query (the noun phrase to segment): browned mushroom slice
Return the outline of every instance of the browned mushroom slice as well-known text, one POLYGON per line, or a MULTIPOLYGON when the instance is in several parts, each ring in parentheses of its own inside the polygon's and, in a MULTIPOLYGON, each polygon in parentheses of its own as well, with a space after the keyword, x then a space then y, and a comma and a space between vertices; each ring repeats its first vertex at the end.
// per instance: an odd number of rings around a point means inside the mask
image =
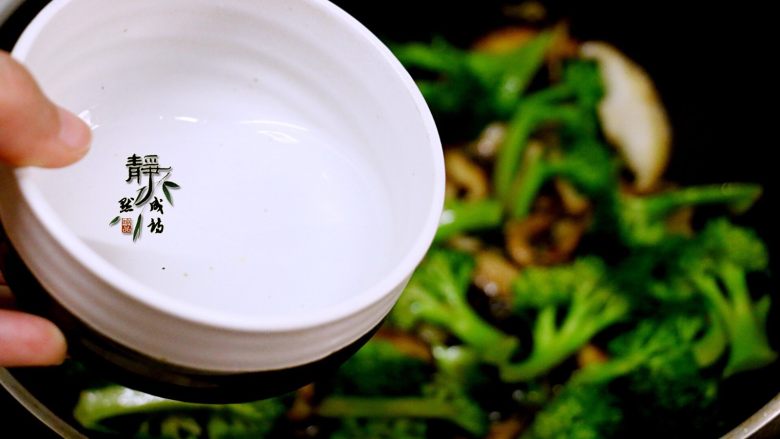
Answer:
POLYGON ((519 418, 512 417, 492 424, 488 433, 485 439, 514 439, 518 437, 524 428, 524 424, 519 418))
POLYGON ((492 31, 481 38, 474 43, 473 49, 477 51, 489 53, 506 53, 527 43, 537 35, 537 30, 527 27, 507 27, 492 31))
POLYGON ((447 180, 445 184, 445 199, 450 200, 457 199, 458 197, 458 191, 459 193, 457 186, 452 182, 448 180, 447 180))
POLYGON ((447 240, 447 246, 453 249, 471 254, 475 253, 482 249, 483 245, 482 241, 476 237, 460 234, 452 237, 447 240))
POLYGON ((608 359, 607 354, 603 350, 592 344, 588 344, 579 350, 576 357, 579 368, 587 367, 588 365, 605 363, 608 359))
POLYGON ((576 188, 565 180, 557 178, 554 181, 555 188, 559 196, 562 207, 567 214, 574 216, 579 216, 588 212, 590 205, 589 200, 584 196, 578 192, 576 188))
POLYGON ((552 215, 534 214, 522 220, 512 220, 508 222, 505 227, 506 248, 507 252, 514 262, 520 266, 537 265, 538 254, 533 245, 533 240, 538 236, 547 231, 553 222, 552 215))
POLYGON ((671 233, 686 236, 692 236, 694 233, 692 222, 694 212, 694 208, 689 207, 679 209, 668 216, 666 222, 667 230, 671 233))
POLYGON ((472 201, 485 198, 488 194, 488 184, 487 177, 483 169, 469 159, 462 151, 455 149, 450 149, 445 152, 445 164, 448 183, 453 185, 457 188, 462 190, 464 194, 463 198, 468 201, 472 201))
POLYGON ((314 384, 309 384, 303 387, 302 387, 296 391, 295 398, 291 407, 287 412, 288 419, 295 421, 301 421, 310 417, 312 413, 312 402, 315 392, 314 384))
POLYGON ((555 26, 554 32, 555 36, 547 53, 546 58, 550 79, 557 82, 562 76, 563 66, 566 61, 576 56, 579 50, 579 43, 570 36, 568 24, 563 22, 555 26))
POLYGON ((511 290, 511 286, 513 281, 518 274, 518 269, 509 261, 504 257, 500 251, 493 249, 479 252, 476 256, 476 264, 473 278, 474 284, 491 297, 500 296, 508 296, 511 290))
POLYGON ((585 231, 585 221, 566 217, 554 222, 551 229, 551 240, 552 245, 544 248, 540 255, 540 262, 545 265, 556 264, 568 261, 576 249, 585 231))
POLYGON ((557 218, 553 215, 536 213, 523 220, 510 221, 505 227, 506 245, 507 251, 511 258, 520 266, 537 265, 550 265, 564 262, 569 259, 576 248, 585 230, 585 221, 565 217, 557 218))
POLYGON ((427 362, 432 361, 432 356, 428 345, 423 341, 410 333, 383 328, 376 335, 377 338, 392 343, 397 350, 411 357, 418 358, 427 362))

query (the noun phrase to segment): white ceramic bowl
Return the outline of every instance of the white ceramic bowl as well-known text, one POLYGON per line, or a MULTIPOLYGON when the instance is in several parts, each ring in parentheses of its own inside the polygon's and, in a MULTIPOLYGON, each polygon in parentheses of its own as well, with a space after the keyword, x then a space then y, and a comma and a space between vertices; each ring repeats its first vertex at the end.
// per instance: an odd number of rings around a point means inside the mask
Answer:
POLYGON ((59 170, 28 168, 0 170, 0 215, 9 238, 25 264, 51 296, 86 325, 123 346, 160 361, 201 371, 235 373, 276 370, 312 363, 356 341, 383 320, 433 239, 443 200, 444 174, 441 147, 432 117, 414 83, 391 53, 363 26, 335 6, 323 0, 53 0, 26 29, 12 53, 31 70, 48 96, 83 118, 93 127, 94 145, 84 161, 59 170), (123 219, 129 219, 129 230, 122 231, 123 219))

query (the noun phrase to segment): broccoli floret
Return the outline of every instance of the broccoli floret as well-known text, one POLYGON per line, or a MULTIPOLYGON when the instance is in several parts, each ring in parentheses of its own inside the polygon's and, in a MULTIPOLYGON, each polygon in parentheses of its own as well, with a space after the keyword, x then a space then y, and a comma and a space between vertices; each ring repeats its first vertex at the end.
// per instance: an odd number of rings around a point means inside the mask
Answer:
POLYGON ((558 174, 589 192, 616 184, 615 167, 606 148, 599 144, 597 136, 598 126, 594 108, 603 95, 600 75, 594 64, 586 61, 569 62, 565 67, 563 82, 522 99, 516 109, 509 125, 505 140, 498 152, 493 177, 496 193, 510 209, 515 217, 523 217, 544 181, 558 174), (541 126, 553 123, 561 125, 562 142, 568 147, 560 149, 558 157, 550 157, 542 151, 527 151, 530 138, 541 126))
POLYGON ((521 438, 526 439, 596 439, 608 437, 612 437, 622 419, 622 413, 617 399, 607 391, 605 387, 597 385, 585 385, 578 383, 568 383, 553 400, 540 411, 527 431, 521 438))
POLYGON ((226 405, 223 409, 215 410, 210 414, 207 427, 210 439, 217 439, 258 438, 271 437, 271 433, 277 421, 282 417, 286 410, 286 406, 278 399, 268 399, 250 403, 226 405))
POLYGON ((192 415, 205 412, 209 414, 207 428, 210 438, 245 437, 253 437, 262 438, 271 431, 277 420, 286 412, 286 406, 281 398, 272 398, 249 403, 216 405, 182 402, 163 398, 115 385, 83 391, 74 410, 74 418, 86 428, 105 432, 108 428, 104 423, 112 418, 138 416, 146 422, 139 425, 139 429, 150 429, 148 421, 149 415, 155 414, 155 419, 159 424, 156 429, 175 439, 191 437, 193 433, 204 429, 192 415))
MULTIPOLYGON (((170 415, 164 417, 159 423, 159 435, 145 430, 151 428, 151 422, 146 421, 140 431, 142 437, 152 437, 156 436, 168 439, 196 439, 202 436, 203 428, 195 419, 189 416, 175 415, 170 415)), ((224 436, 209 436, 220 438, 224 436)))
POLYGON ((607 384, 614 379, 628 375, 644 365, 649 364, 651 359, 658 358, 657 362, 663 362, 682 354, 691 353, 699 339, 703 324, 702 319, 691 315, 674 315, 661 320, 651 319, 644 319, 632 330, 621 335, 609 343, 610 359, 606 362, 592 364, 576 372, 573 378, 576 382, 587 383, 607 384))
POLYGON ((557 176, 569 182, 586 195, 596 198, 615 187, 617 180, 616 166, 612 157, 605 146, 594 140, 582 140, 565 149, 554 150, 537 145, 528 148, 523 161, 515 177, 506 199, 510 213, 515 218, 522 218, 528 215, 533 203, 544 184, 557 176))
POLYGON ((405 418, 364 418, 360 419, 354 418, 341 419, 340 427, 329 436, 333 439, 426 439, 427 425, 425 420, 405 418))
POLYGON ((668 424, 690 420, 713 404, 717 391, 717 380, 705 374, 695 358, 695 348, 707 336, 702 336, 704 321, 701 317, 680 314, 658 319, 643 319, 634 329, 619 336, 609 344, 609 359, 605 362, 593 363, 575 372, 560 394, 536 416, 526 438, 572 437, 595 438, 605 437, 645 435, 647 431, 636 431, 636 429, 659 430, 658 420, 660 416, 668 424), (634 431, 621 431, 621 421, 630 417, 634 431))
POLYGON ((522 313, 530 308, 537 311, 532 328, 533 347, 529 356, 520 362, 503 364, 499 367, 502 380, 510 382, 526 381, 544 374, 573 354, 604 329, 627 317, 630 309, 628 301, 614 290, 606 281, 606 268, 603 262, 595 257, 580 259, 570 264, 551 267, 527 267, 513 284, 516 312, 522 313), (563 315, 562 321, 558 321, 559 314, 563 315))
POLYGON ((333 389, 335 393, 361 396, 392 395, 411 395, 420 394, 423 384, 427 382, 431 373, 431 366, 423 359, 409 355, 399 350, 392 342, 375 337, 365 345, 340 367, 334 378, 333 389))
POLYGON ((696 354, 697 349, 708 343, 706 330, 702 333, 707 320, 702 316, 680 314, 658 319, 645 319, 633 330, 623 334, 609 344, 610 359, 604 363, 592 364, 575 373, 571 381, 584 385, 609 385, 615 395, 620 398, 626 420, 624 427, 628 426, 632 431, 621 431, 622 435, 630 436, 655 437, 665 429, 672 428, 670 432, 687 431, 693 421, 713 406, 717 393, 717 378, 707 373, 696 354), (664 419, 664 423, 658 423, 659 418, 664 419))
POLYGON ((437 399, 450 401, 458 412, 458 420, 452 422, 476 436, 482 436, 487 432, 488 416, 473 397, 473 390, 484 378, 480 372, 479 365, 479 356, 471 349, 460 346, 443 347, 438 346, 433 348, 433 355, 437 370, 432 383, 426 389, 426 394, 437 399))
POLYGON ((650 357, 632 372, 614 382, 613 388, 623 388, 623 392, 618 393, 625 408, 624 415, 631 420, 623 426, 637 432, 642 432, 645 437, 657 437, 662 433, 690 436, 697 436, 694 430, 689 435, 683 434, 713 406, 718 392, 718 383, 717 378, 700 369, 692 349, 669 348, 650 357), (657 419, 664 419, 664 423, 658 423, 657 419))
MULTIPOLYGON (((581 60, 570 60, 566 63, 563 73, 562 87, 568 88, 569 92, 573 95, 578 105, 583 108, 595 109, 604 96, 604 85, 599 70, 599 66, 595 61, 581 60)), ((561 97, 564 90, 555 91, 556 87, 560 88, 560 86, 554 86, 546 89, 547 96, 556 97, 561 97)), ((594 113, 594 117, 591 122, 595 125, 598 123, 594 113)))
POLYGON ((429 45, 416 43, 393 46, 393 52, 407 68, 419 69, 441 75, 437 80, 418 81, 418 85, 434 113, 445 114, 471 110, 477 110, 478 120, 486 117, 503 119, 514 110, 518 98, 525 90, 533 77, 543 64, 545 55, 553 39, 552 32, 541 32, 537 37, 508 53, 495 54, 461 50, 452 46, 441 39, 436 39, 429 45))
POLYGON ((687 313, 701 328, 701 333, 692 349, 697 365, 702 368, 710 366, 717 362, 727 350, 728 340, 722 320, 716 311, 696 289, 686 277, 688 272, 684 268, 681 274, 674 273, 686 265, 680 265, 679 259, 691 242, 690 238, 676 237, 651 248, 637 248, 614 269, 612 279, 620 290, 631 297, 632 306, 637 315, 663 315, 687 313))
POLYGON ((766 332, 766 321, 770 300, 768 293, 756 301, 752 298, 746 280, 747 274, 765 270, 768 264, 768 257, 764 244, 754 231, 731 224, 728 220, 721 218, 709 222, 701 233, 691 241, 679 259, 676 275, 687 280, 703 295, 719 318, 730 344, 729 356, 724 372, 725 376, 766 366, 777 359, 777 353, 770 347, 766 332))
POLYGON ((629 246, 655 246, 670 236, 666 221, 671 214, 682 208, 708 204, 723 204, 731 207, 734 211, 739 212, 745 211, 759 198, 762 191, 760 186, 749 184, 725 184, 708 186, 693 186, 647 196, 640 196, 625 194, 620 194, 614 204, 616 211, 615 215, 622 240, 629 246))
POLYGON ((696 353, 709 343, 710 333, 705 329, 707 322, 703 316, 687 315, 682 314, 668 317, 662 320, 645 320, 632 332, 627 333, 610 344, 610 352, 614 357, 614 362, 618 363, 628 359, 621 371, 630 378, 632 390, 646 395, 651 394, 658 405, 672 412, 695 404, 704 405, 709 404, 715 398, 716 380, 705 377, 704 368, 712 364, 712 360, 702 361, 696 353), (629 362, 636 367, 625 367, 629 362))
POLYGON ((484 361, 495 363, 503 361, 513 353, 518 343, 517 339, 502 332, 482 319, 469 304, 466 296, 474 266, 474 258, 466 254, 448 250, 433 248, 428 254, 413 275, 406 289, 398 301, 390 316, 391 322, 401 328, 409 330, 419 323, 428 323, 444 328, 479 354, 484 361))
POLYGON ((459 346, 452 349, 434 349, 434 357, 437 369, 432 381, 426 385, 422 396, 364 397, 338 395, 326 397, 318 406, 315 411, 319 416, 328 417, 372 419, 390 418, 433 419, 447 421, 476 436, 482 436, 487 431, 487 416, 476 402, 470 397, 468 378, 474 376, 472 372, 478 361, 478 356, 459 346))

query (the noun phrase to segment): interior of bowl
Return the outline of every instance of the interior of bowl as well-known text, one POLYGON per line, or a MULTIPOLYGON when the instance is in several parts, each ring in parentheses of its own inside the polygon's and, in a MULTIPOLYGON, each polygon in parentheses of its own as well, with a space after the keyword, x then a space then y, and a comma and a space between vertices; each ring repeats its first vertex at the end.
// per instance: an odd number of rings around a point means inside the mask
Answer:
POLYGON ((95 253, 117 270, 104 274, 142 300, 173 299, 172 303, 259 320, 265 317, 294 316, 342 304, 367 291, 379 296, 394 286, 376 288, 393 274, 399 284, 420 258, 432 231, 439 181, 437 139, 413 92, 410 80, 365 29, 322 1, 289 2, 137 1, 109 5, 99 0, 53 1, 23 35, 13 51, 31 70, 49 96, 90 123, 95 137, 88 157, 71 167, 56 170, 26 169, 16 172, 36 213, 47 218, 53 235, 75 234, 84 246, 71 249, 78 260, 90 265, 95 253))

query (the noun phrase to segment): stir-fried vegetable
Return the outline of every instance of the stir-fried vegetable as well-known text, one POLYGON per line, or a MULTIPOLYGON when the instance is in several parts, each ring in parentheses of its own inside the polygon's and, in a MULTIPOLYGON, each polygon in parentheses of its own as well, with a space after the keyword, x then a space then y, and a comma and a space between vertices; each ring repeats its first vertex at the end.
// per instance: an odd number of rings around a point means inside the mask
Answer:
POLYGON ((626 56, 604 43, 577 44, 560 26, 549 31, 526 28, 489 37, 472 50, 452 46, 444 40, 393 46, 396 54, 420 78, 419 85, 438 121, 467 120, 480 135, 457 141, 445 151, 448 180, 447 199, 435 242, 377 336, 346 362, 334 377, 303 388, 294 395, 248 404, 211 406, 170 401, 114 386, 83 391, 74 416, 85 428, 103 431, 120 430, 124 436, 183 438, 265 437, 397 438, 450 437, 598 438, 615 437, 701 436, 723 431, 717 413, 721 388, 741 374, 765 368, 778 360, 765 329, 772 293, 753 287, 749 276, 767 271, 768 253, 757 232, 734 224, 735 216, 751 208, 763 190, 754 184, 709 182, 700 186, 678 187, 662 179, 669 153, 671 129, 650 78, 626 56), (705 219, 690 219, 706 205, 705 219))
POLYGON ((528 381, 546 373, 576 352, 601 331, 628 316, 629 306, 626 298, 614 292, 606 279, 606 268, 597 258, 576 260, 573 264, 544 268, 526 268, 517 279, 514 286, 516 310, 523 312, 529 309, 535 310, 536 314, 532 328, 532 349, 529 357, 517 363, 500 365, 501 377, 505 382, 528 381))

